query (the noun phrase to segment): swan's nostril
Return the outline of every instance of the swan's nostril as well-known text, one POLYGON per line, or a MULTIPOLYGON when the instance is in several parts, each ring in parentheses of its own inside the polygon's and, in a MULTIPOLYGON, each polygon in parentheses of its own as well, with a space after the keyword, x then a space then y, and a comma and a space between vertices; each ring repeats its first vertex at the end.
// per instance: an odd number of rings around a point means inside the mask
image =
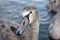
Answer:
POLYGON ((26 22, 23 22, 23 26, 25 23, 26 22))

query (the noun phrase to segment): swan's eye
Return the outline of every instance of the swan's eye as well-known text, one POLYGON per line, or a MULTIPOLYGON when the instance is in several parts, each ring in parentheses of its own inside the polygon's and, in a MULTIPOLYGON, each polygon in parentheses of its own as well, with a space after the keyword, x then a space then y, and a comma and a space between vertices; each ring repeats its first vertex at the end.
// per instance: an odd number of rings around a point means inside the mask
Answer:
POLYGON ((32 13, 31 11, 30 13, 32 13))

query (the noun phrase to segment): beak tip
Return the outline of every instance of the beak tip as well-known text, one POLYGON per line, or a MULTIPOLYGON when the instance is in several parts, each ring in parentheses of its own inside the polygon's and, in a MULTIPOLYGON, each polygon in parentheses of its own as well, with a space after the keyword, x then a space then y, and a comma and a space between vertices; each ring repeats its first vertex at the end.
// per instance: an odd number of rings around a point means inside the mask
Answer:
POLYGON ((20 31, 17 31, 16 33, 17 35, 21 35, 20 31))
POLYGON ((19 36, 23 34, 23 31, 19 30, 17 30, 16 34, 19 36))

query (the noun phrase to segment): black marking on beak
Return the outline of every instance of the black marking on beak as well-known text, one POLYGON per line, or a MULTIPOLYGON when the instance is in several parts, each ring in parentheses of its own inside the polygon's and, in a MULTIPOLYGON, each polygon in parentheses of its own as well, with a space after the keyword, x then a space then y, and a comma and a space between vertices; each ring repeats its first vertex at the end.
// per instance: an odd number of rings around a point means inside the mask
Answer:
POLYGON ((22 19, 27 18, 29 21, 29 16, 32 12, 33 11, 29 11, 31 12, 22 19))
POLYGON ((50 12, 54 17, 58 12, 56 10, 51 10, 50 12))
POLYGON ((29 16, 31 14, 29 14, 25 16, 29 21, 29 16))
MULTIPOLYGON (((24 17, 21 19, 27 18, 29 21, 29 15, 31 14, 29 14, 24 17)), ((23 25, 25 24, 24 22, 23 25)))

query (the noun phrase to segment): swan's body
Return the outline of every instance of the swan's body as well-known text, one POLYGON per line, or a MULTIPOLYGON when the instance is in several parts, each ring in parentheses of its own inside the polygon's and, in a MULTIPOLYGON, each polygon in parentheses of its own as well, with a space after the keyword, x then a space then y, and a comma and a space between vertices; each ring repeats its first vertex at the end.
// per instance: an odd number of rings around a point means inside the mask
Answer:
POLYGON ((54 16, 50 25, 49 30, 50 37, 53 39, 58 40, 60 39, 60 12, 58 12, 57 15, 54 16))
MULTIPOLYGON (((30 40, 29 35, 30 37, 30 31, 28 31, 25 27, 25 30, 22 35, 18 35, 20 36, 16 35, 16 31, 17 29, 22 27, 24 25, 21 25, 13 21, 10 21, 6 19, 0 19, 0 40, 30 40)), ((26 20, 26 22, 27 22, 27 21, 26 20)), ((20 31, 21 31, 21 30, 20 29, 20 31)))
POLYGON ((18 27, 19 27, 21 26, 17 23, 12 21, 10 21, 6 19, 0 19, 0 36, 1 40, 18 40, 18 38, 16 34, 11 30, 11 27, 18 29, 18 27))
MULTIPOLYGON (((32 40, 38 40, 39 28, 39 16, 37 8, 33 6, 27 6, 29 7, 25 7, 23 10, 22 16, 25 18, 27 18, 28 22, 27 24, 30 24, 32 36, 31 34, 32 37, 32 40)), ((17 31, 19 31, 18 29, 17 31)))

